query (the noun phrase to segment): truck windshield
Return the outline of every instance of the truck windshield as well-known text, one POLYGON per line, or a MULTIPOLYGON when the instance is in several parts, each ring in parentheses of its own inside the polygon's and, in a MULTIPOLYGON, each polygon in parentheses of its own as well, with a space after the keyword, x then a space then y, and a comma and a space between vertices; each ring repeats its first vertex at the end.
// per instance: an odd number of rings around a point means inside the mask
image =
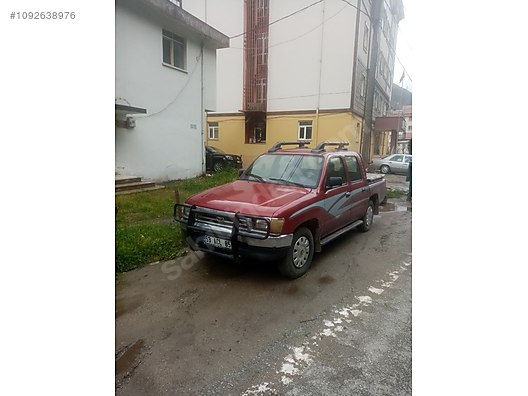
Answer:
POLYGON ((288 154, 263 154, 255 160, 255 162, 241 175, 240 179, 257 181, 276 184, 292 185, 310 188, 314 188, 318 185, 322 170, 323 164, 323 157, 314 155, 288 154))

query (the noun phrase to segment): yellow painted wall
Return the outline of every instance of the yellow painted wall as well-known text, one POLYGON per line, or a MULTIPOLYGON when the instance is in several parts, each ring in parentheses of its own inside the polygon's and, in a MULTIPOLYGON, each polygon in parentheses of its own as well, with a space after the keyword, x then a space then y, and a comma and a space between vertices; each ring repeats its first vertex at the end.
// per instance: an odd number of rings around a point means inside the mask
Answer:
POLYGON ((350 112, 341 113, 299 114, 268 114, 266 130, 266 143, 250 144, 245 144, 244 115, 220 116, 208 115, 207 122, 218 122, 219 128, 219 140, 207 140, 207 144, 221 149, 228 153, 242 155, 243 166, 247 168, 257 156, 266 151, 278 141, 298 141, 299 121, 312 121, 312 142, 309 146, 314 147, 319 143, 325 141, 347 141, 351 144, 347 148, 352 151, 359 151, 361 139, 361 119, 350 112))
POLYGON ((208 115, 207 120, 205 133, 207 145, 213 146, 230 153, 235 154, 240 154, 241 152, 240 147, 243 147, 244 135, 244 116, 232 115, 234 116, 220 116, 222 117, 208 115), (210 122, 217 122, 219 126, 219 140, 213 140, 209 139, 208 126, 210 122))

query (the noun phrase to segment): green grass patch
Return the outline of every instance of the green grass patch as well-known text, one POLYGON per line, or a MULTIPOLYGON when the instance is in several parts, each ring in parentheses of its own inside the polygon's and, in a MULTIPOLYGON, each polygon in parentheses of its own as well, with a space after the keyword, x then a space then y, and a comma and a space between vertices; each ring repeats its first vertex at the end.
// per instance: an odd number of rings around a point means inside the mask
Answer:
POLYGON ((387 187, 386 194, 387 198, 399 198, 407 195, 407 192, 402 190, 396 190, 388 189, 387 187))
POLYGON ((116 272, 125 272, 149 263, 157 261, 173 259, 178 255, 182 248, 182 240, 180 228, 177 224, 143 224, 139 225, 120 226, 116 228, 116 272))
POLYGON ((116 218, 116 273, 125 272, 152 262, 173 259, 179 255, 184 245, 179 225, 173 223, 172 218, 175 201, 175 190, 179 190, 181 203, 190 196, 212 187, 233 181, 237 176, 237 170, 227 169, 210 176, 201 176, 196 178, 165 183, 165 189, 116 196, 116 204, 118 211, 116 218))

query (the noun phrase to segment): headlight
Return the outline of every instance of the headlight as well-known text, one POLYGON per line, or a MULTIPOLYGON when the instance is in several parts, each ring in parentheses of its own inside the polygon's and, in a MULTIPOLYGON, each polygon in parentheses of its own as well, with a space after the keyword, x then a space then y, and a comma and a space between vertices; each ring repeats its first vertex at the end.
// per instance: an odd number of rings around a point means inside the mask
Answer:
POLYGON ((225 159, 231 161, 233 160, 233 157, 229 155, 227 155, 226 154, 225 159))
POLYGON ((240 222, 241 228, 246 230, 250 232, 252 231, 256 231, 264 233, 268 233, 269 226, 270 222, 267 218, 258 218, 246 216, 239 216, 239 220, 240 222))
POLYGON ((275 235, 281 234, 282 230, 285 220, 284 218, 258 218, 242 216, 240 218, 242 226, 249 231, 257 231, 266 233, 277 234, 275 235))
POLYGON ((265 232, 269 231, 268 230, 269 224, 267 220, 265 219, 253 219, 252 229, 253 227, 253 229, 265 232))

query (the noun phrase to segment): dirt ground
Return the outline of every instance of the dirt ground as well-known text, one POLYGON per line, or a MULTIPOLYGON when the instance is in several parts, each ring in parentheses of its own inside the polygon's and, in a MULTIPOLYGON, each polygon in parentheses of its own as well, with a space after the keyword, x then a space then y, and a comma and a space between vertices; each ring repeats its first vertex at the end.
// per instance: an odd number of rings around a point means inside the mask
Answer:
MULTIPOLYGON (((306 275, 294 281, 283 278, 273 266, 260 263, 236 263, 200 254, 190 254, 182 259, 153 264, 122 275, 116 284, 116 393, 120 395, 177 394, 411 394, 411 228, 412 205, 402 198, 389 201, 387 208, 375 217, 372 229, 367 233, 352 231, 325 246, 322 253, 316 254, 312 267, 306 275)), ((387 183, 401 184, 400 175, 390 182, 387 183)))

